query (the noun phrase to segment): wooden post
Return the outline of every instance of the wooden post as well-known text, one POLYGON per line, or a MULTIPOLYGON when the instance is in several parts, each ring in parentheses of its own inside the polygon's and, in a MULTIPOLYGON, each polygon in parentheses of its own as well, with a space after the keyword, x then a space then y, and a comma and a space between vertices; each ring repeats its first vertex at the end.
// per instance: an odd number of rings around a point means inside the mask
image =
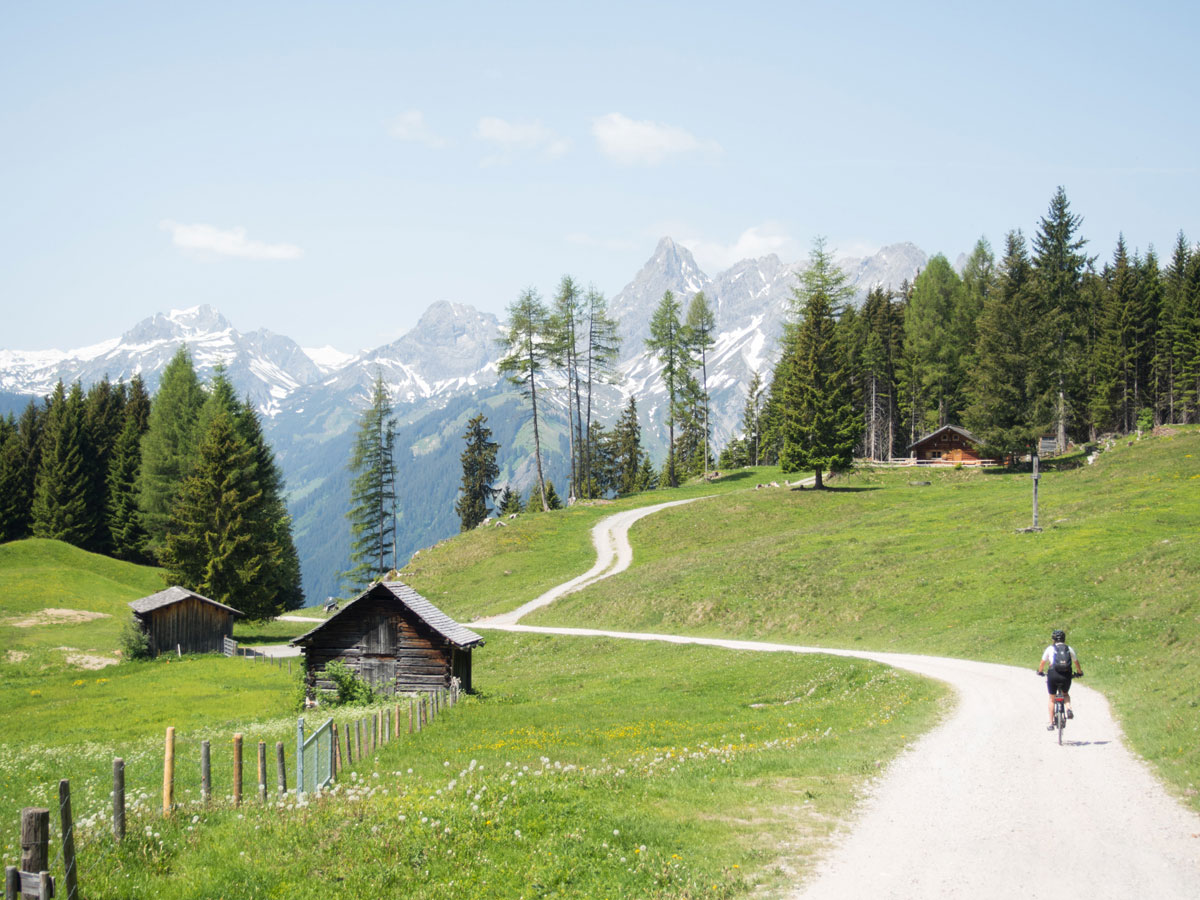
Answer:
POLYGON ((242 733, 234 733, 233 738, 233 798, 235 808, 240 807, 242 795, 243 780, 242 761, 242 751, 243 737, 242 733))
POLYGON ((398 737, 400 733, 401 725, 401 708, 399 703, 396 703, 394 711, 393 734, 393 738, 398 737))
POLYGON ((6 900, 20 900, 21 887, 20 880, 20 869, 16 866, 7 866, 5 872, 5 896, 6 900))
POLYGON ((283 742, 277 742, 276 749, 278 776, 278 790, 281 795, 287 793, 286 782, 285 753, 283 742))
POLYGON ((414 701, 410 698, 408 710, 408 734, 414 734, 414 701))
POLYGON ((201 772, 201 799, 204 804, 208 804, 211 799, 211 791, 212 787, 211 778, 211 757, 210 742, 202 739, 200 747, 201 759, 200 758, 201 772))
MULTIPOLYGON (((49 809, 27 807, 22 810, 21 819, 21 857, 20 870, 29 873, 40 873, 48 870, 49 809)), ((24 896, 34 897, 34 894, 25 894, 24 896)))
POLYGON ((267 797, 267 790, 266 779, 267 775, 266 750, 266 743, 261 740, 258 744, 258 789, 260 802, 265 804, 267 797))
POLYGON ((116 757, 113 764, 113 834, 115 842, 120 843, 125 837, 126 818, 125 813, 125 783, 124 760, 116 757))
POLYGON ((170 816, 173 806, 173 786, 175 762, 175 726, 168 726, 166 730, 163 783, 163 796, 162 800, 164 816, 170 816))
POLYGON ((332 772, 335 778, 340 773, 342 766, 342 754, 340 742, 339 732, 336 721, 331 725, 332 733, 332 751, 333 755, 332 762, 332 772))
POLYGON ((359 762, 362 758, 362 724, 361 719, 355 721, 355 760, 359 762))
POLYGON ((78 900, 78 872, 75 845, 69 780, 63 779, 59 783, 60 817, 60 835, 62 850, 66 896, 67 900, 78 900))

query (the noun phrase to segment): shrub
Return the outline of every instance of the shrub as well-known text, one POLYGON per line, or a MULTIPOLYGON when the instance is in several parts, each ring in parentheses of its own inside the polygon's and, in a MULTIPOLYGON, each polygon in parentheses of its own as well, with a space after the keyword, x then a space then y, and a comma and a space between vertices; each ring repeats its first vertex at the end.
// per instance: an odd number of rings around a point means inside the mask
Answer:
POLYGON ((152 656, 149 638, 141 623, 132 613, 123 626, 119 636, 120 647, 124 658, 134 660, 148 659, 152 656))
POLYGON ((323 692, 321 700, 332 705, 369 705, 376 697, 369 683, 350 669, 340 660, 335 660, 325 664, 324 677, 335 684, 335 693, 323 692))

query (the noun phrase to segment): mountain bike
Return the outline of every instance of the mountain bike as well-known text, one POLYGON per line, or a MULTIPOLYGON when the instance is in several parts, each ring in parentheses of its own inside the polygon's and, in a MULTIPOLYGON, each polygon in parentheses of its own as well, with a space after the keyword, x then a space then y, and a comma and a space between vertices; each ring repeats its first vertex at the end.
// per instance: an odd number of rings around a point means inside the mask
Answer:
MULTIPOLYGON (((1066 696, 1060 684, 1053 698, 1054 708, 1054 716, 1053 721, 1060 747, 1063 742, 1063 734, 1068 719, 1066 707, 1066 696)), ((1073 674, 1073 679, 1083 678, 1082 673, 1073 674)), ((1045 672, 1037 672, 1040 676, 1045 677, 1045 672)))

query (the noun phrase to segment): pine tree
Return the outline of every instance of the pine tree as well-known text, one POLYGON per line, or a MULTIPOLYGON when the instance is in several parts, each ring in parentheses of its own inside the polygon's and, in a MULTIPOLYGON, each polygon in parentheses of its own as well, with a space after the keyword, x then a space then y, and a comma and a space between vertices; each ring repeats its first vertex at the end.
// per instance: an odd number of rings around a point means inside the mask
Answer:
POLYGON ((684 332, 680 319, 680 305, 669 289, 664 294, 649 323, 650 337, 646 339, 645 345, 657 358, 662 367, 661 374, 668 396, 667 422, 668 426, 668 453, 664 468, 664 475, 667 487, 677 487, 679 482, 675 454, 675 427, 679 412, 678 405, 681 388, 690 369, 688 350, 684 332))
POLYGON ((41 457, 41 435, 44 428, 45 413, 35 401, 30 401, 16 423, 15 433, 0 448, 0 543, 24 538, 32 533, 32 512, 34 488, 41 457))
POLYGON ((1040 220, 1038 233, 1034 237, 1032 266, 1040 335, 1036 383, 1039 387, 1041 415, 1055 423, 1057 450, 1063 452, 1072 433, 1070 426, 1074 416, 1078 420, 1084 401, 1079 385, 1086 357, 1085 348, 1087 309, 1083 301, 1082 286, 1084 272, 1089 261, 1081 251, 1087 242, 1077 236, 1082 219, 1072 213, 1064 190, 1060 185, 1051 201, 1047 215, 1040 220))
POLYGON ((469 419, 463 438, 466 442, 466 447, 461 455, 462 481, 458 498, 455 504, 455 511, 459 516, 463 532, 473 529, 487 517, 489 503, 493 502, 497 493, 494 483, 499 474, 499 468, 496 462, 498 444, 491 440, 492 432, 486 426, 486 417, 481 413, 469 419))
POLYGON ((701 372, 700 388, 703 406, 703 474, 707 475, 711 458, 709 451, 709 395, 707 387, 707 353, 715 344, 715 316, 711 309, 703 292, 696 293, 689 307, 684 325, 685 332, 684 338, 692 355, 698 354, 701 372))
POLYGON ((84 401, 82 389, 76 381, 68 393, 59 380, 48 406, 46 425, 42 438, 42 452, 34 488, 32 508, 32 529, 34 536, 64 541, 82 547, 92 538, 96 525, 89 502, 91 479, 86 463, 87 451, 84 416, 84 401))
POLYGON ((1006 235, 1004 252, 995 286, 986 299, 978 320, 978 332, 968 384, 969 403, 965 422, 988 446, 1004 455, 1018 455, 1027 451, 1040 433, 1042 422, 1037 418, 1036 387, 1033 378, 1039 349, 1033 299, 1032 270, 1024 238, 1019 230, 1006 235))
POLYGON ((186 347, 182 345, 164 370, 159 389, 152 402, 146 431, 142 443, 142 460, 139 489, 139 504, 148 538, 147 545, 149 551, 157 557, 164 546, 171 508, 194 459, 197 418, 205 398, 186 347))
POLYGON ((377 373, 373 388, 371 404, 361 417, 349 467, 354 474, 351 486, 351 505, 346 517, 350 520, 352 537, 351 568, 342 574, 355 590, 374 578, 382 577, 394 565, 395 549, 396 509, 394 443, 395 422, 389 393, 381 373, 377 373))
POLYGON ((500 361, 498 371, 514 384, 531 404, 538 492, 543 511, 549 511, 543 472, 537 398, 538 377, 546 365, 551 353, 551 345, 546 336, 549 328, 549 315, 537 292, 528 288, 509 308, 508 336, 502 343, 507 353, 500 361))
POLYGON ((812 468, 815 474, 815 486, 822 489, 824 470, 838 471, 849 467, 862 429, 861 420, 851 402, 844 350, 836 327, 840 306, 853 295, 844 273, 836 265, 819 237, 814 243, 808 266, 801 274, 801 286, 794 289, 793 320, 786 325, 783 353, 776 367, 772 392, 780 397, 783 446, 779 462, 786 473, 812 468))
POLYGON ((262 537, 272 531, 257 474, 253 450, 241 437, 232 418, 224 411, 211 420, 199 444, 198 453, 171 511, 163 558, 168 580, 238 609, 254 620, 268 618, 282 611, 275 580, 268 575, 273 560, 279 557, 279 548, 262 537))

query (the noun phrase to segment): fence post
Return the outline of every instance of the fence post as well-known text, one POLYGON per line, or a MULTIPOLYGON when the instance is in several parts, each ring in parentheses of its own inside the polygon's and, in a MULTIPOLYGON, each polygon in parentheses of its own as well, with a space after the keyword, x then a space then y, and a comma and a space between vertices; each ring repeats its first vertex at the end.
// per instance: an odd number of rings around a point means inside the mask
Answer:
POLYGON ((78 874, 75 847, 69 779, 62 779, 59 783, 60 817, 60 836, 62 847, 65 886, 67 900, 78 900, 78 874))
POLYGON ((276 745, 277 764, 278 774, 278 789, 280 794, 286 794, 287 791, 286 784, 285 754, 283 742, 279 741, 276 745))
POLYGON ((166 730, 163 783, 163 816, 169 816, 173 807, 173 785, 175 762, 175 726, 168 726, 166 730))
POLYGON ((21 812, 21 872, 40 873, 48 870, 49 815, 49 810, 45 808, 25 807, 21 812))
POLYGON ((355 762, 362 760, 362 726, 361 719, 356 719, 355 724, 355 762))
POLYGON ((401 724, 401 708, 399 703, 396 703, 394 711, 393 738, 400 736, 401 724))
POLYGON ((233 794, 235 809, 241 805, 243 782, 243 758, 242 751, 243 737, 242 733, 234 733, 233 738, 233 750, 234 754, 233 765, 233 794))
POLYGON ((296 792, 298 798, 303 794, 304 788, 304 760, 303 756, 304 746, 304 720, 302 717, 298 719, 297 729, 296 792))
POLYGON ((340 773, 342 766, 342 753, 340 743, 339 731, 336 721, 331 725, 332 733, 332 772, 335 778, 340 773))
POLYGON ((267 798, 266 773, 267 766, 266 761, 266 743, 261 740, 258 744, 258 782, 259 798, 260 802, 265 804, 267 798))
POLYGON ((6 900, 20 900, 21 887, 20 882, 20 869, 16 866, 7 866, 5 872, 5 896, 6 900))
POLYGON ((410 735, 414 733, 414 702, 412 698, 410 698, 408 708, 408 732, 410 735))
POLYGON ((113 833, 115 842, 120 843, 125 838, 125 783, 124 762, 123 758, 115 758, 113 765, 113 833))
POLYGON ((201 799, 204 804, 208 804, 211 799, 211 759, 210 742, 207 740, 202 740, 200 745, 201 785, 201 799))

